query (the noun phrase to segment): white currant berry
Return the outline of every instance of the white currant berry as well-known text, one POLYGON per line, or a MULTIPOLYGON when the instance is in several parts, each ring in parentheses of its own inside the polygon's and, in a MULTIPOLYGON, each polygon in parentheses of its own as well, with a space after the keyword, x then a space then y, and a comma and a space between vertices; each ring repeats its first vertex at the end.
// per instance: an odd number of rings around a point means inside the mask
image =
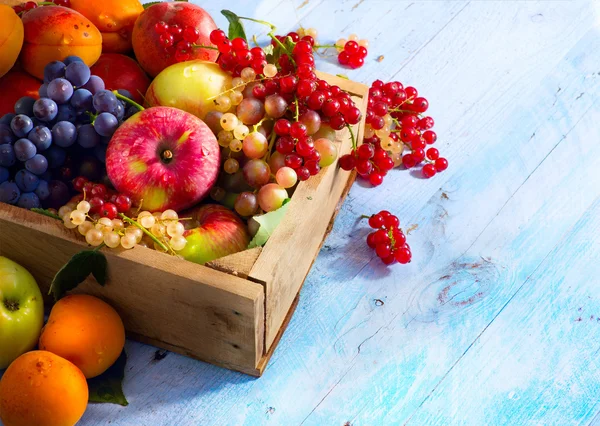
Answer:
POLYGON ((119 246, 121 238, 117 232, 111 231, 112 232, 107 232, 104 236, 104 243, 110 248, 115 248, 119 246))
POLYGON ((256 74, 254 70, 250 67, 246 67, 241 71, 240 76, 244 82, 248 83, 254 81, 256 74))
POLYGON ((77 210, 84 213, 85 214, 89 212, 91 207, 90 203, 86 201, 80 201, 77 206, 77 210))
POLYGON ((86 221, 84 222, 78 226, 78 230, 81 235, 84 236, 85 236, 90 229, 94 228, 94 224, 93 223, 89 221, 86 221))
POLYGON ((169 243, 172 249, 176 251, 182 250, 186 246, 187 242, 186 238, 181 235, 176 235, 170 239, 169 243))
POLYGON ((152 227, 156 222, 156 218, 152 215, 148 216, 145 216, 140 219, 139 218, 139 222, 144 228, 148 229, 152 227))
POLYGON ((71 212, 69 216, 72 223, 76 226, 78 226, 86 221, 86 214, 79 210, 75 210, 71 212))
POLYGON ((268 64, 263 67, 263 73, 265 76, 266 77, 271 78, 277 75, 277 68, 275 65, 271 64, 268 64))
POLYGON ((222 127, 224 131, 230 132, 234 130, 239 124, 239 121, 236 115, 231 113, 225 113, 221 118, 220 122, 222 127))
POLYGON ((105 217, 101 217, 103 218, 98 219, 97 224, 96 222, 95 228, 99 230, 104 233, 109 232, 113 230, 113 224, 111 219, 105 217))
POLYGON ((235 139, 242 140, 249 134, 249 129, 246 125, 242 124, 239 124, 233 131, 233 135, 235 139))
POLYGON ((60 216, 62 218, 66 215, 71 213, 73 209, 67 205, 60 207, 58 211, 58 216, 60 216))
POLYGON ((161 217, 162 220, 176 220, 178 219, 178 215, 177 212, 171 209, 169 209, 162 212, 161 217))
POLYGON ((130 234, 126 234, 125 236, 121 237, 120 242, 121 246, 126 249, 130 249, 134 247, 136 243, 136 237, 130 234))
POLYGON ((104 237, 103 233, 99 230, 92 228, 86 234, 86 239, 87 243, 93 246, 97 246, 103 243, 104 237))
POLYGON ((179 222, 173 222, 168 224, 167 227, 167 233, 170 237, 174 237, 178 235, 182 235, 185 231, 184 225, 179 222))

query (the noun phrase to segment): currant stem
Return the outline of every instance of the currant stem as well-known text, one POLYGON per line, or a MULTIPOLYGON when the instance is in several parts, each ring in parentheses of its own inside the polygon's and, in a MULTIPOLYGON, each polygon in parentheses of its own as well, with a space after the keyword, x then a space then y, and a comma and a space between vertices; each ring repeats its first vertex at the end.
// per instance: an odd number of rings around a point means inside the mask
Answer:
POLYGON ((98 251, 102 248, 106 246, 104 242, 102 243, 92 250, 93 252, 97 252, 98 251))
POLYGON ((254 22, 262 24, 270 27, 272 32, 276 30, 276 27, 272 24, 268 22, 265 21, 252 18, 244 17, 238 17, 238 19, 251 21, 254 22))
POLYGON ((289 58, 293 65, 296 66, 296 63, 292 56, 292 55, 288 50, 286 46, 282 44, 280 40, 272 33, 274 32, 271 32, 267 34, 272 39, 280 46, 289 58))
POLYGON ((295 121, 298 122, 299 120, 299 104, 297 96, 295 96, 295 121))
POLYGON ((264 161, 268 163, 277 135, 276 135, 275 131, 272 131, 272 133, 270 137, 269 145, 267 151, 266 155, 265 153, 264 161))
POLYGON ((199 45, 193 44, 192 47, 195 48, 200 48, 212 50, 218 50, 218 48, 214 46, 199 45))
POLYGON ((265 116, 259 122, 254 125, 253 126, 253 131, 256 132, 258 131, 258 129, 266 119, 267 120, 271 119, 265 116))
POLYGON ((119 215, 122 219, 128 223, 137 227, 140 229, 147 235, 166 252, 169 251, 169 247, 168 247, 145 228, 136 221, 126 216, 122 213, 119 213, 119 215))
POLYGON ((342 47, 335 44, 331 45, 315 45, 314 44, 313 49, 328 48, 336 48, 342 47))
POLYGON ((357 142, 355 137, 354 132, 352 128, 353 127, 348 124, 346 124, 346 126, 348 129, 350 133, 352 141, 352 146, 353 150, 356 150, 357 148, 357 142))
POLYGON ((361 214, 360 219, 368 219, 372 216, 365 215, 362 215, 361 214))
POLYGON ((124 101, 129 104, 135 106, 140 111, 144 111, 145 109, 144 107, 127 97, 120 94, 115 90, 114 89, 113 93, 117 98, 118 99, 124 101))

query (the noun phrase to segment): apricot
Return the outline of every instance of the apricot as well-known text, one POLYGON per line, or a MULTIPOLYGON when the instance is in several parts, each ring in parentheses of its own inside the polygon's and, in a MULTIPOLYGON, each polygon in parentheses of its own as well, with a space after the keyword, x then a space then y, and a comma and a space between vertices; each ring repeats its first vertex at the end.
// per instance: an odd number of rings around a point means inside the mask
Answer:
POLYGON ((84 375, 74 364, 55 354, 44 351, 32 351, 24 354, 13 361, 5 372, 0 382, 0 418, 5 426, 74 426, 83 415, 86 409, 88 400, 88 386, 84 375))
POLYGON ((150 84, 150 80, 143 70, 135 60, 122 54, 104 53, 91 69, 92 74, 96 75, 103 79, 107 90, 127 89, 132 95, 134 100, 139 103, 143 103, 143 97, 150 84))
POLYGON ((125 341, 125 330, 120 317, 112 307, 103 301, 95 297, 87 295, 70 295, 61 299, 53 306, 47 323, 42 330, 39 342, 40 349, 52 352, 72 362, 82 371, 86 378, 93 378, 103 373, 116 361, 123 349, 125 341))
POLYGON ((24 42, 21 54, 21 61, 24 68, 28 73, 43 80, 43 70, 48 63, 57 60, 63 60, 67 57, 72 55, 80 57, 88 66, 92 66, 100 56, 102 48, 102 37, 99 30, 85 16, 71 9, 60 6, 36 7, 24 13, 22 19, 24 26, 24 42))
POLYGON ((132 50, 132 44, 131 39, 134 25, 137 18, 144 10, 143 6, 139 0, 103 0, 99 1, 81 0, 71 0, 71 8, 79 12, 85 16, 99 29, 102 34, 103 43, 102 50, 103 53, 125 53, 132 50))
POLYGON ((4 76, 14 65, 19 55, 24 39, 24 29, 22 21, 10 6, 0 4, 0 77, 4 76))
POLYGON ((15 66, 14 68, 2 77, 0 77, 0 93, 2 94, 0 97, 0 116, 14 111, 14 106, 17 100, 24 96, 28 96, 37 99, 39 98, 38 90, 42 83, 42 82, 24 72, 15 70, 15 66))
MULTIPOLYGON (((162 20, 169 25, 177 25, 181 28, 192 27, 198 31, 199 36, 196 45, 211 46, 210 33, 217 28, 213 19, 205 10, 195 4, 184 2, 161 2, 147 8, 139 17, 134 26, 132 42, 136 58, 144 70, 153 78, 168 66, 180 62, 175 57, 175 47, 166 50, 159 40, 160 36, 155 32, 155 25, 162 20)), ((194 48, 187 60, 201 60, 215 62, 218 56, 218 51, 204 48, 194 48)))

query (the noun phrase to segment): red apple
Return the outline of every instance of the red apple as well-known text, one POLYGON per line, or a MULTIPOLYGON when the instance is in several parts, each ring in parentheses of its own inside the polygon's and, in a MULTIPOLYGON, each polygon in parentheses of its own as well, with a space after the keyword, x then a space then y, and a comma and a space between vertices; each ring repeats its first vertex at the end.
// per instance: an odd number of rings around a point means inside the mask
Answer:
POLYGON ((192 206, 200 201, 209 191, 216 181, 220 165, 220 155, 219 146, 213 133, 203 121, 191 114, 178 109, 167 107, 152 107, 136 114, 124 123, 114 134, 108 146, 106 154, 106 166, 108 177, 118 191, 127 195, 137 202, 142 204, 143 209, 151 211, 162 211, 169 209, 179 211, 192 206))
POLYGON ((155 27, 158 22, 166 22, 169 26, 178 25, 182 30, 186 27, 193 27, 198 31, 199 37, 194 43, 198 45, 213 46, 209 39, 211 31, 218 29, 211 16, 203 9, 195 4, 184 2, 161 2, 146 9, 138 18, 134 26, 132 41, 135 55, 143 69, 153 77, 157 75, 168 66, 181 61, 198 59, 215 62, 218 56, 218 51, 209 49, 193 48, 188 58, 177 60, 175 56, 176 46, 166 49, 160 42, 160 35, 156 32, 155 27))
POLYGON ((135 60, 125 55, 113 53, 106 53, 101 55, 99 59, 91 69, 92 74, 101 77, 105 84, 107 90, 113 90, 124 89, 129 91, 132 95, 134 100, 139 103, 143 103, 143 97, 150 84, 150 80, 143 70, 135 60))
POLYGON ((246 226, 236 213, 222 205, 208 204, 181 213, 180 217, 193 218, 182 222, 186 228, 184 235, 188 241, 185 248, 177 253, 188 260, 196 263, 203 264, 212 260, 242 251, 247 249, 250 239, 246 226))

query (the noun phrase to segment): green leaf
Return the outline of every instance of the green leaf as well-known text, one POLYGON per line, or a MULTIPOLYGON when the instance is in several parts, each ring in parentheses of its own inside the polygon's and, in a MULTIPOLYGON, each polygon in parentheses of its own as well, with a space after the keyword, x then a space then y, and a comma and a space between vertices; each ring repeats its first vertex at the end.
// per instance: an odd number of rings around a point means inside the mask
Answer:
POLYGON ((274 52, 274 46, 271 44, 270 44, 263 48, 263 50, 266 55, 272 55, 274 52))
POLYGON ((62 219, 61 217, 45 209, 39 208, 31 208, 31 211, 59 220, 63 220, 62 219))
POLYGON ((247 37, 242 23, 238 15, 228 10, 222 10, 221 12, 227 19, 229 23, 228 35, 228 39, 241 38, 247 41, 247 37))
POLYGON ((160 1, 153 1, 155 2, 151 2, 143 4, 143 8, 146 9, 147 9, 152 6, 158 4, 162 2, 160 1))
POLYGON ((103 253, 95 250, 85 250, 76 254, 58 271, 53 280, 50 287, 50 292, 53 294, 56 301, 60 299, 65 293, 73 289, 87 278, 92 273, 101 285, 105 285, 106 277, 107 260, 103 253))
POLYGON ((118 404, 123 406, 127 406, 128 402, 123 392, 122 385, 127 357, 125 350, 123 350, 120 356, 112 366, 101 375, 88 380, 89 396, 89 402, 108 403, 118 404))
POLYGON ((258 231, 248 246, 249 249, 256 247, 263 246, 272 234, 283 218, 289 206, 289 199, 283 202, 285 203, 279 209, 259 216, 255 216, 254 218, 260 225, 258 231))

